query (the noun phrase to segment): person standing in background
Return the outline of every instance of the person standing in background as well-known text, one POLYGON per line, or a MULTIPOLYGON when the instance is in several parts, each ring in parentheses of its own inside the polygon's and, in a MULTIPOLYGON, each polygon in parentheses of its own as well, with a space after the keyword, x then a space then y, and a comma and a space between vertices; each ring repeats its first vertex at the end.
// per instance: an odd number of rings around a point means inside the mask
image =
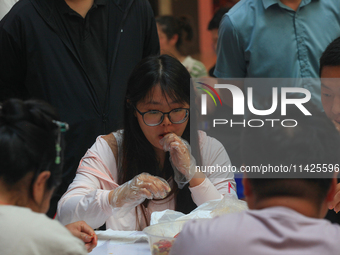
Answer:
MULTIPOLYGON (((336 38, 340 36, 340 14, 339 1, 335 0, 324 1, 320 0, 311 1, 291 0, 241 0, 224 16, 220 24, 217 51, 217 61, 214 75, 219 78, 319 78, 319 60, 326 47, 336 38)), ((305 86, 311 93, 313 103, 322 111, 320 84, 317 82, 301 83, 301 86, 305 86)), ((271 84, 265 88, 253 88, 260 97, 271 92, 271 88, 279 84, 271 84)), ((245 91, 250 84, 240 83, 239 87, 245 91)), ((253 101, 259 101, 256 97, 253 101)), ((228 103, 225 96, 225 103, 228 103)))
MULTIPOLYGON (((229 8, 224 7, 219 9, 215 12, 215 13, 213 17, 210 21, 208 25, 208 29, 210 32, 212 36, 213 44, 213 48, 216 53, 217 51, 218 33, 220 23, 224 14, 228 12, 231 9, 229 8)), ((214 77, 216 76, 213 74, 215 69, 215 65, 210 69, 209 70, 209 76, 214 77)))
POLYGON ((51 201, 51 207, 48 215, 54 217, 58 201, 73 179, 80 160, 97 136, 119 128, 123 117, 124 96, 126 91, 126 82, 131 71, 140 60, 150 55, 159 54, 159 44, 156 26, 153 13, 148 1, 142 0, 83 0, 79 1, 69 0, 20 0, 0 22, 0 101, 13 97, 24 99, 31 98, 43 99, 58 109, 62 120, 68 122, 70 126, 70 130, 66 136, 65 167, 62 184, 51 201))
POLYGON ((197 78, 204 77, 208 76, 207 71, 203 63, 195 59, 190 56, 186 56, 181 53, 181 48, 184 41, 191 41, 193 37, 193 31, 188 19, 184 17, 178 18, 171 16, 161 16, 156 18, 158 32, 160 44, 161 54, 167 54, 172 56, 178 59, 187 69, 192 77, 193 78, 197 78))
MULTIPOLYGON (((282 0, 278 1, 270 0, 241 0, 224 16, 220 24, 217 51, 217 61, 214 75, 219 78, 318 78, 319 68, 319 60, 327 45, 340 35, 340 15, 339 0, 320 1, 282 0)), ((313 102, 322 110, 319 84, 313 84, 308 88, 311 93, 313 102)), ((248 84, 244 84, 245 89, 248 84)))
POLYGON ((15 3, 19 1, 20 0, 1 0, 0 3, 0 20, 6 15, 15 3))

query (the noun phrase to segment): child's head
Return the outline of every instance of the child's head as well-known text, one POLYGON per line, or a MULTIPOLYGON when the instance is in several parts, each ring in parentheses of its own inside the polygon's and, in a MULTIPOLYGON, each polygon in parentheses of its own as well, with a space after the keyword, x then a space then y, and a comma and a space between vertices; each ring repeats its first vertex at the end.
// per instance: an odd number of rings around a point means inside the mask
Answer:
POLYGON ((172 54, 174 49, 176 49, 181 53, 181 47, 184 41, 191 41, 193 37, 193 31, 191 26, 187 18, 183 17, 179 18, 172 16, 160 16, 156 18, 158 34, 160 43, 161 54, 172 54))
POLYGON ((327 208, 325 201, 329 201, 333 198, 330 194, 330 189, 334 182, 334 170, 331 174, 330 169, 339 164, 340 146, 340 136, 333 124, 324 114, 311 107, 307 108, 312 114, 312 116, 305 116, 295 105, 287 106, 287 115, 282 117, 280 112, 274 114, 266 119, 290 119, 283 124, 294 126, 296 120, 298 124, 294 127, 283 127, 278 120, 272 128, 271 122, 267 122, 263 127, 246 127, 245 131, 242 138, 242 151, 244 164, 249 167, 256 166, 261 167, 266 166, 281 167, 279 166, 287 167, 290 171, 278 177, 280 173, 276 173, 268 178, 268 174, 256 173, 247 173, 247 177, 244 182, 249 185, 245 190, 245 195, 253 204, 258 203, 267 199, 274 199, 282 197, 291 198, 297 198, 310 203, 322 214, 326 212, 327 208), (300 173, 300 169, 305 169, 305 167, 316 170, 318 164, 328 170, 320 178, 316 178, 306 171, 300 173))
POLYGON ((320 62, 321 91, 321 97, 324 110, 328 117, 335 123, 337 127, 340 127, 340 36, 330 44, 326 49, 322 55, 320 62))
MULTIPOLYGON (((57 157, 56 144, 60 144, 57 139, 60 138, 58 126, 55 122, 58 118, 54 109, 46 103, 39 101, 23 101, 16 99, 12 99, 3 103, 0 109, 0 180, 2 188, 0 189, 3 195, 6 194, 15 198, 18 197, 20 201, 18 205, 23 206, 30 207, 32 210, 45 213, 49 207, 49 201, 53 192, 54 188, 58 186, 61 180, 62 166, 62 162, 57 162, 57 157)), ((62 157, 62 151, 58 153, 62 157)))

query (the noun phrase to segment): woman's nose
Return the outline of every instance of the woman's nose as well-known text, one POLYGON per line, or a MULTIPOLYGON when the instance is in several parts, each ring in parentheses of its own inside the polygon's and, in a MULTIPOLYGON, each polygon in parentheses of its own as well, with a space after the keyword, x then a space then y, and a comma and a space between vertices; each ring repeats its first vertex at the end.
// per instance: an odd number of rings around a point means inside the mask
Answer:
POLYGON ((169 115, 168 114, 164 114, 164 117, 162 123, 163 126, 171 125, 172 124, 169 118, 169 115))

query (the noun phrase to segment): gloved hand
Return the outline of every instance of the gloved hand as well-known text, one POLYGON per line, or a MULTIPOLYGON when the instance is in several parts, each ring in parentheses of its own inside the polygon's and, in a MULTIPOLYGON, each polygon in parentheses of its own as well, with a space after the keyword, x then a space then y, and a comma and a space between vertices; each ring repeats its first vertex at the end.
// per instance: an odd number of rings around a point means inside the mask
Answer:
POLYGON ((165 198, 171 189, 167 181, 159 177, 153 176, 147 173, 143 173, 136 176, 131 180, 127 182, 113 190, 109 194, 109 201, 111 205, 114 209, 114 213, 115 217, 120 218, 124 216, 128 212, 132 209, 140 204, 146 199, 154 199, 152 198, 160 199, 165 198))
POLYGON ((163 147, 164 151, 170 151, 170 161, 172 166, 174 170, 174 179, 178 185, 179 188, 181 189, 192 179, 195 174, 196 162, 195 158, 191 154, 191 148, 188 142, 183 139, 175 134, 171 133, 163 137, 160 141, 160 143, 163 147))

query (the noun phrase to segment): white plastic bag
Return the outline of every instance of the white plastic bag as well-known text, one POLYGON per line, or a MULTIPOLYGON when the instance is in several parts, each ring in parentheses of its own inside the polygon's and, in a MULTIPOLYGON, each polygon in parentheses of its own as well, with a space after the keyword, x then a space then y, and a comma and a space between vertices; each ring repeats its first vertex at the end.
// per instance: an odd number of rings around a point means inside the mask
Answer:
POLYGON ((150 226, 158 223, 163 223, 181 220, 197 219, 206 218, 212 218, 216 216, 230 213, 239 212, 243 211, 248 209, 246 202, 238 199, 234 195, 226 194, 223 199, 212 200, 205 203, 201 205, 187 215, 173 210, 168 210, 157 212, 152 213, 151 217, 150 226))

